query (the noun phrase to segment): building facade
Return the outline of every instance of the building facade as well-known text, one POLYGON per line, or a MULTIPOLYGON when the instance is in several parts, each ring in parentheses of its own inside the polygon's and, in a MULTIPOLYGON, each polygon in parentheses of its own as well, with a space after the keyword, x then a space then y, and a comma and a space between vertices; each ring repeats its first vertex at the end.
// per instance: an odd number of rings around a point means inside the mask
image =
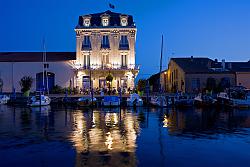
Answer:
POLYGON ((168 92, 176 92, 178 91, 190 93, 200 92, 204 90, 208 87, 213 87, 217 89, 219 87, 224 88, 234 86, 236 85, 236 79, 235 72, 228 68, 225 61, 221 62, 215 61, 208 58, 197 58, 192 57, 188 58, 172 58, 169 63, 167 73, 161 76, 165 77, 166 81, 165 81, 168 92))
POLYGON ((248 89, 250 89, 250 60, 247 62, 227 62, 226 65, 228 68, 232 70, 235 74, 236 82, 237 86, 242 86, 248 89))
POLYGON ((21 92, 21 87, 19 83, 22 77, 27 76, 32 77, 33 81, 32 88, 31 86, 31 91, 39 91, 44 88, 51 90, 56 84, 64 88, 67 87, 74 87, 74 76, 75 76, 73 68, 71 66, 70 62, 76 59, 75 52, 46 52, 47 67, 48 68, 44 69, 43 52, 2 52, 0 55, 0 72, 1 88, 0 92, 12 92, 14 88, 16 92, 21 92), (43 76, 43 70, 47 71, 43 76))
POLYGON ((125 89, 134 87, 134 81, 139 71, 139 68, 135 61, 135 50, 136 32, 137 30, 132 16, 124 14, 111 12, 110 10, 105 12, 80 16, 79 19, 78 24, 75 29, 76 35, 76 60, 71 62, 75 72, 75 80, 76 86, 80 89, 87 89, 93 86, 93 88, 103 88, 108 87, 108 83, 113 88, 117 89, 119 87, 125 89), (105 80, 109 74, 113 76, 113 80, 110 84, 105 80))

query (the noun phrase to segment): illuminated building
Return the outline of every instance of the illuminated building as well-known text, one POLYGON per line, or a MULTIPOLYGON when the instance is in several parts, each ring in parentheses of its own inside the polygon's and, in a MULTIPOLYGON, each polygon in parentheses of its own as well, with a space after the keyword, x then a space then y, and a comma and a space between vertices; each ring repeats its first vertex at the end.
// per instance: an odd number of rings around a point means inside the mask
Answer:
POLYGON ((131 15, 116 13, 109 11, 101 13, 91 14, 80 16, 79 19, 78 24, 75 29, 76 35, 76 60, 72 61, 72 67, 74 67, 76 76, 75 77, 77 87, 89 89, 91 85, 90 79, 91 80, 94 88, 101 88, 107 87, 106 77, 107 77, 109 73, 113 76, 112 88, 116 88, 120 87, 125 89, 134 87, 134 81, 139 71, 139 67, 135 62, 135 50, 136 32, 137 30, 131 15))

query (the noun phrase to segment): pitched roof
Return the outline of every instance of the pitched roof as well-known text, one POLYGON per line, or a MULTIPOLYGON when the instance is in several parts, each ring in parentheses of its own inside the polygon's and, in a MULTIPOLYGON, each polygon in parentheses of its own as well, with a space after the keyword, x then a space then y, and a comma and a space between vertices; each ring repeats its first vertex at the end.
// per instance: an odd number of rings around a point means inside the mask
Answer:
MULTIPOLYGON (((78 25, 77 24, 76 29, 81 28, 88 28, 99 27, 103 27, 101 23, 101 16, 104 14, 106 14, 110 16, 109 25, 108 27, 120 27, 120 17, 121 15, 125 15, 127 14, 116 13, 108 10, 108 11, 103 12, 101 13, 97 13, 85 15, 79 16, 78 25), (83 24, 83 17, 86 16, 91 16, 90 23, 91 21, 91 26, 89 27, 84 27, 83 24)), ((128 17, 128 23, 127 27, 135 27, 134 23, 133 18, 131 15, 127 15, 128 17)))
POLYGON ((192 58, 170 58, 181 68, 182 68, 185 73, 223 73, 242 72, 250 72, 250 61, 246 62, 226 62, 225 65, 225 70, 222 70, 222 62, 215 61, 208 58, 196 58, 190 57, 192 58))
POLYGON ((189 73, 197 73, 197 72, 201 73, 205 73, 210 72, 210 68, 213 61, 214 60, 212 60, 208 58, 196 58, 190 57, 192 58, 171 58, 179 67, 183 69, 184 72, 189 73))
POLYGON ((226 64, 228 68, 235 72, 250 72, 250 61, 246 62, 227 62, 226 64))
MULTIPOLYGON (((42 62, 43 60, 43 52, 0 52, 0 62, 42 62)), ((72 60, 76 60, 76 53, 74 52, 46 52, 47 61, 49 62, 64 61, 72 60)))

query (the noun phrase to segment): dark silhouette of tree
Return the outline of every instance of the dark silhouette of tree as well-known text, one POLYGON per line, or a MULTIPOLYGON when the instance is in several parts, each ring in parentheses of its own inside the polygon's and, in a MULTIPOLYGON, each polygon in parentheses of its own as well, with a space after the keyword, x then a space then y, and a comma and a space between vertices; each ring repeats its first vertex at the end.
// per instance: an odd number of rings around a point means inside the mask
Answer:
POLYGON ((210 77, 211 78, 207 78, 206 87, 207 90, 210 91, 214 91, 216 88, 216 80, 215 79, 210 77))

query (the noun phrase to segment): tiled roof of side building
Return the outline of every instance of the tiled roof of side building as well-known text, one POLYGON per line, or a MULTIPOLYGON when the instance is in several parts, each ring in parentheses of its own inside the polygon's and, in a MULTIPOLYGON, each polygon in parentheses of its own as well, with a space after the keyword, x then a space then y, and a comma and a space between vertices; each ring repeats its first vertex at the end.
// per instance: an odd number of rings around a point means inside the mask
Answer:
MULTIPOLYGON (((0 62, 42 62, 43 60, 43 52, 0 52, 0 62)), ((46 52, 46 57, 48 62, 65 61, 72 60, 76 60, 76 53, 74 52, 46 52)))
POLYGON ((228 69, 230 69, 235 72, 250 72, 250 61, 246 62, 227 62, 226 64, 228 69))
POLYGON ((222 70, 221 63, 219 62, 214 61, 208 58, 196 58, 192 57, 190 58, 174 58, 170 59, 173 60, 179 67, 183 69, 185 73, 197 74, 204 73, 232 73, 233 71, 227 68, 224 70, 222 70))
POLYGON ((192 58, 171 58, 178 66, 184 70, 184 72, 189 73, 198 73, 196 72, 202 73, 206 73, 210 72, 210 68, 213 61, 214 60, 212 60, 208 58, 194 58, 190 57, 192 58))
POLYGON ((127 15, 128 17, 128 23, 127 27, 135 27, 133 19, 134 18, 130 15, 120 13, 116 13, 108 10, 109 11, 107 11, 100 13, 90 14, 79 16, 78 25, 77 24, 76 29, 81 28, 88 28, 83 26, 83 17, 86 16, 91 16, 90 23, 91 24, 89 28, 97 27, 102 27, 101 22, 101 15, 106 14, 110 16, 110 20, 108 28, 109 27, 117 27, 121 26, 120 21, 120 16, 123 15, 127 15))

